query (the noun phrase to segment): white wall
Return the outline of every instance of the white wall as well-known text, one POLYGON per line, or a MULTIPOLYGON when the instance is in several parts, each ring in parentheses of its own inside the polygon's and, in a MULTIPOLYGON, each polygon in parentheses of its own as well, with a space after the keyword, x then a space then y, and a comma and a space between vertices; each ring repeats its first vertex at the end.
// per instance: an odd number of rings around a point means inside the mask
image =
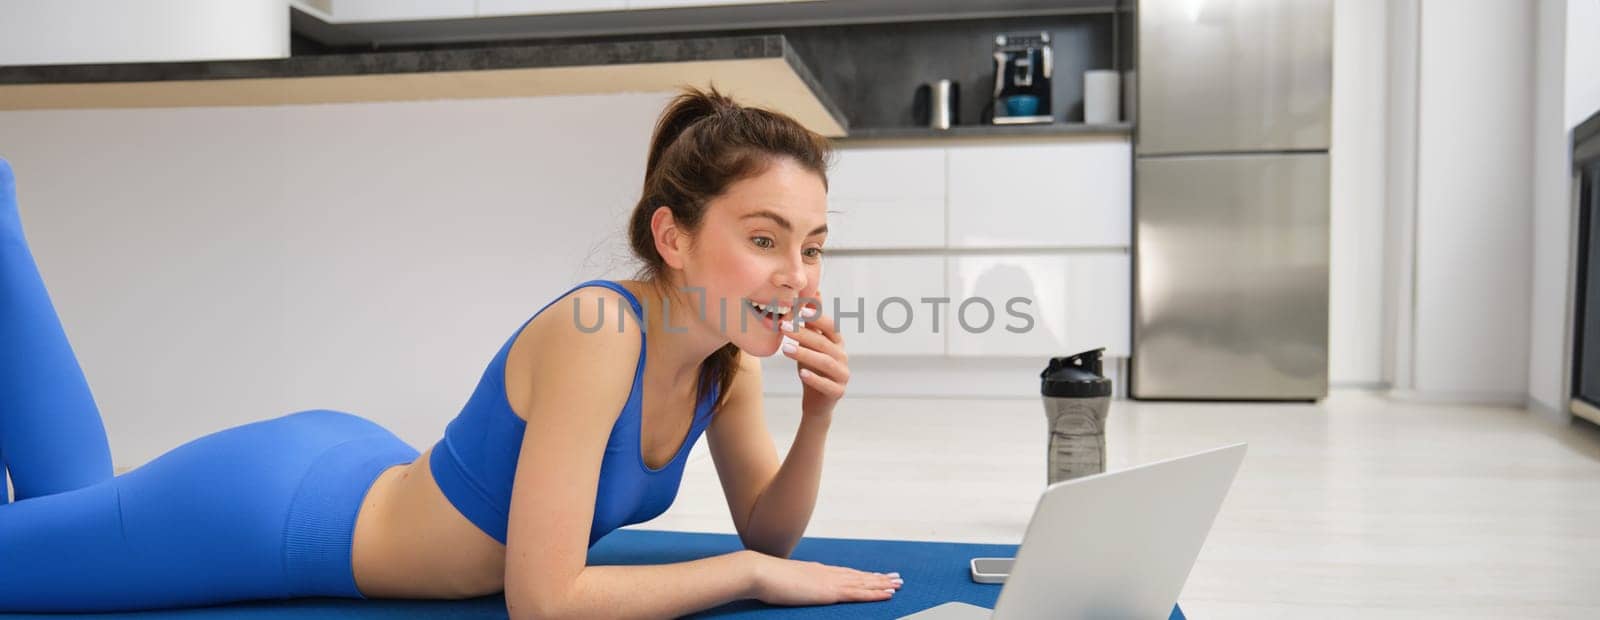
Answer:
POLYGON ((1421 4, 1418 37, 1416 192, 1412 389, 1421 394, 1471 400, 1523 402, 1527 394, 1528 334, 1531 258, 1531 181, 1535 4, 1494 0, 1428 0, 1421 4))
POLYGON ((1411 390, 1414 384, 1414 311, 1416 195, 1417 112, 1420 0, 1396 0, 1388 5, 1386 30, 1389 62, 1384 80, 1386 91, 1386 115, 1384 120, 1386 173, 1385 188, 1386 215, 1385 220, 1384 319, 1382 332, 1384 377, 1395 390, 1411 390))
POLYGON ((1330 152, 1330 220, 1329 378, 1331 385, 1377 385, 1386 382, 1383 365, 1383 322, 1386 153, 1384 124, 1387 92, 1384 78, 1387 64, 1386 0, 1342 0, 1334 4, 1334 38, 1331 147, 1330 152))
POLYGON ((1566 57, 1565 78, 1566 102, 1565 115, 1567 128, 1574 127, 1600 109, 1600 0, 1567 0, 1566 11, 1566 57))
POLYGON ((290 29, 288 0, 13 0, 0 0, 0 66, 272 58, 289 56, 290 29))
POLYGON ((1386 131, 1389 216, 1385 224, 1390 241, 1385 269, 1385 374, 1401 393, 1452 400, 1524 402, 1547 412, 1564 412, 1571 258, 1570 129, 1600 106, 1600 0, 1543 0, 1523 8, 1515 3, 1461 4, 1427 0, 1398 0, 1387 7, 1390 27, 1386 131), (1518 360, 1526 361, 1524 392, 1518 392, 1518 360))
POLYGON ((367 415, 421 449, 435 441, 473 389, 490 357, 531 313, 581 278, 631 275, 623 227, 640 185, 648 137, 667 94, 242 108, 0 112, 0 154, 14 164, 24 225, 45 279, 102 410, 118 467, 134 466, 200 434, 301 409, 332 408, 367 415))
POLYGON ((1538 7, 1538 49, 1535 126, 1532 295, 1530 321, 1529 402, 1536 410, 1566 416, 1569 329, 1572 305, 1570 286, 1575 268, 1572 259, 1572 232, 1576 220, 1571 200, 1571 128, 1600 110, 1600 0, 1541 0, 1538 7))
POLYGON ((1535 91, 1532 233, 1533 237, 1532 287, 1529 328, 1530 350, 1528 372, 1530 405, 1548 412, 1565 411, 1561 397, 1565 330, 1568 315, 1567 280, 1570 183, 1570 142, 1564 115, 1565 104, 1567 0, 1540 0, 1538 8, 1535 91))

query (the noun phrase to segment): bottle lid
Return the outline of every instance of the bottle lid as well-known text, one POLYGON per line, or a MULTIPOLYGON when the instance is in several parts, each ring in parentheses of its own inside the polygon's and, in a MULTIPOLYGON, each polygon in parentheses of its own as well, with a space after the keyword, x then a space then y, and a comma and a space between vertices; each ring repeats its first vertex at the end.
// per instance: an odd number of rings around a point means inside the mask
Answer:
POLYGON ((1102 375, 1102 356, 1104 347, 1070 356, 1051 358, 1046 369, 1041 372, 1041 394, 1048 397, 1086 398, 1110 396, 1112 392, 1112 381, 1102 375))

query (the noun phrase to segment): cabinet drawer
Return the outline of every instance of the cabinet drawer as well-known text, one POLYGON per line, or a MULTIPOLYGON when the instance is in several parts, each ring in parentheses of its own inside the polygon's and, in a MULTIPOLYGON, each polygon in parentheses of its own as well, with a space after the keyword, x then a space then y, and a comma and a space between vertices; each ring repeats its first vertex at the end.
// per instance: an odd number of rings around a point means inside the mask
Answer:
POLYGON ((938 255, 920 256, 854 256, 825 259, 820 289, 825 312, 830 316, 836 316, 836 307, 850 314, 862 309, 860 317, 841 317, 838 324, 848 352, 852 355, 864 354, 901 355, 943 355, 945 351, 943 312, 939 315, 940 323, 935 323, 932 309, 920 300, 925 297, 941 297, 945 295, 944 258, 938 255), (904 299, 903 305, 891 298, 904 299))
POLYGON ((946 321, 950 356, 1061 356, 1104 346, 1107 356, 1127 356, 1130 342, 1130 260, 1125 251, 1072 254, 969 255, 950 257, 948 289, 952 300, 946 321), (1027 330, 1017 334, 1008 328, 1027 330), (984 309, 985 300, 993 313, 984 309))
POLYGON ((954 146, 949 149, 949 246, 959 248, 1078 247, 1127 247, 1131 239, 1131 150, 1126 137, 1080 139, 1066 144, 986 145, 954 146))
POLYGON ((829 173, 830 232, 828 246, 838 248, 939 248, 945 245, 945 151, 941 148, 874 148, 870 149, 840 149, 829 173))

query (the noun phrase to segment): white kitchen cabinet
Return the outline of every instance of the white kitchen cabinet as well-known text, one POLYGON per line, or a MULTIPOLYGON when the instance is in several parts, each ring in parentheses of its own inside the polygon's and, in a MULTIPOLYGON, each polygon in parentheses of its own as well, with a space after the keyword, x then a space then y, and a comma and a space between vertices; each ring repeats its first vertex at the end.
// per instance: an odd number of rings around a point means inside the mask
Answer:
POLYGON ((470 18, 476 15, 476 0, 329 0, 329 2, 312 4, 326 4, 331 7, 330 15, 335 23, 370 22, 470 18))
POLYGON ((1127 357, 1131 350, 1131 255, 1124 251, 1068 254, 1068 295, 1066 299, 1068 338, 1061 356, 1104 346, 1108 357, 1127 357))
POLYGON ((702 7, 747 4, 781 4, 784 0, 627 0, 629 9, 649 9, 672 8, 702 7))
MULTIPOLYGON (((0 1, 0 66, 161 62, 220 61, 290 57, 289 12, 282 0, 165 0, 158 2, 109 2, 99 0, 0 1)), ((89 97, 105 104, 105 93, 89 97)), ((52 84, 21 88, 55 88, 52 84)))
POLYGON ((831 257, 824 260, 823 275, 819 288, 827 316, 836 316, 836 308, 848 313, 862 310, 860 317, 839 317, 838 327, 850 355, 943 355, 945 351, 943 308, 935 323, 934 310, 921 299, 943 297, 945 288, 943 255, 925 255, 859 256, 831 257))
POLYGON ((1131 263, 1125 251, 1060 254, 998 254, 949 256, 947 288, 952 299, 947 321, 948 353, 952 356, 1062 356, 1104 346, 1107 356, 1127 356, 1129 349, 1129 327, 1131 263))
POLYGON ((953 248, 1088 247, 1127 247, 1131 239, 1131 149, 1126 136, 1074 140, 1066 143, 950 146, 948 158, 948 243, 953 248))
POLYGON ((627 0, 477 0, 477 17, 488 17, 516 15, 616 11, 628 9, 627 0))
POLYGON ((945 149, 936 147, 882 148, 840 149, 829 173, 829 248, 870 249, 941 248, 945 245, 945 149))

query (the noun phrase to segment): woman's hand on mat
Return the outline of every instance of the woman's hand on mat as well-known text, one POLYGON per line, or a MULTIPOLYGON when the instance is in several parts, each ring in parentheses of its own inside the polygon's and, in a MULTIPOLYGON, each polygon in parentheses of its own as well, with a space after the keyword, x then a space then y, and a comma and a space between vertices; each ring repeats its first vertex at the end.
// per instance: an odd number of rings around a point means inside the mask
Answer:
POLYGON ((824 605, 845 602, 862 602, 887 600, 903 585, 898 573, 881 574, 808 561, 800 561, 760 554, 755 567, 755 598, 772 605, 824 605))
POLYGON ((844 394, 850 373, 842 336, 837 332, 834 321, 815 307, 808 305, 801 307, 800 321, 785 321, 782 327, 786 337, 781 348, 783 354, 797 362, 799 378, 804 385, 802 408, 804 414, 830 414, 835 404, 844 394))

